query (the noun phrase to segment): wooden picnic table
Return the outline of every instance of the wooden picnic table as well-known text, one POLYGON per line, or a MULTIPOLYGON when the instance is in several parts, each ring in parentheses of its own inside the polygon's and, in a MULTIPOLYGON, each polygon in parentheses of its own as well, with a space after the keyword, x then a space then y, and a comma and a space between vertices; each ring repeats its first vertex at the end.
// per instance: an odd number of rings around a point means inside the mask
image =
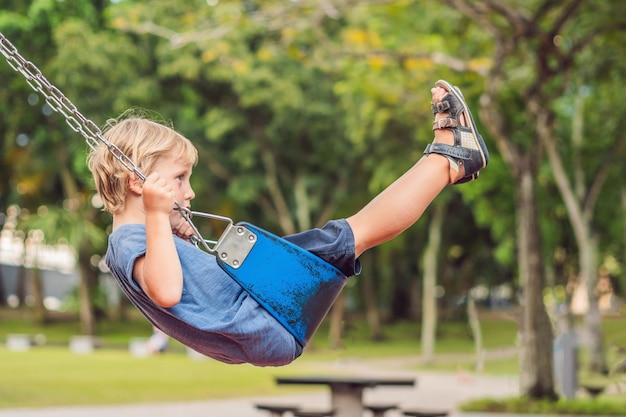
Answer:
POLYGON ((372 388, 382 386, 415 386, 415 379, 411 378, 395 378, 361 377, 321 376, 297 376, 295 377, 276 377, 276 383, 283 385, 326 385, 330 387, 331 395, 331 404, 332 408, 335 412, 335 417, 362 417, 364 413, 363 392, 365 388, 372 388))

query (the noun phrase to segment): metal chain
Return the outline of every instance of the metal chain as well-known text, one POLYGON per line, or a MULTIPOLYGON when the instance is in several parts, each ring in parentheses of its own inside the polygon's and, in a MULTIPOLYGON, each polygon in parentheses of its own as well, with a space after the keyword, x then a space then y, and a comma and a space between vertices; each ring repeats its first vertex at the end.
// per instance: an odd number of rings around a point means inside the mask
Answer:
MULTIPOLYGON (((84 137, 89 147, 93 149, 102 144, 108 148, 109 152, 127 169, 135 174, 144 182, 146 177, 132 160, 116 145, 107 140, 103 135, 101 129, 92 121, 81 114, 73 103, 55 86, 50 83, 35 64, 27 60, 20 54, 15 46, 0 32, 0 51, 13 70, 22 74, 32 89, 43 95, 48 105, 55 111, 62 114, 70 128, 84 137)), ((209 215, 205 213, 193 212, 174 201, 176 209, 180 211, 181 215, 191 226, 197 236, 192 236, 192 240, 196 245, 200 243, 209 251, 213 253, 214 249, 209 247, 191 220, 192 215, 196 214, 221 220, 226 219, 220 216, 209 215)))
POLYGON ((75 105, 56 87, 47 80, 37 66, 23 57, 12 43, 0 32, 0 51, 12 69, 22 74, 32 89, 43 95, 48 105, 55 111, 63 115, 68 125, 76 132, 81 134, 86 140, 90 148, 95 149, 100 143, 106 146, 116 159, 120 161, 125 168, 134 173, 143 180, 146 178, 133 161, 121 151, 119 147, 105 139, 100 129, 94 122, 88 119, 80 113, 75 105))

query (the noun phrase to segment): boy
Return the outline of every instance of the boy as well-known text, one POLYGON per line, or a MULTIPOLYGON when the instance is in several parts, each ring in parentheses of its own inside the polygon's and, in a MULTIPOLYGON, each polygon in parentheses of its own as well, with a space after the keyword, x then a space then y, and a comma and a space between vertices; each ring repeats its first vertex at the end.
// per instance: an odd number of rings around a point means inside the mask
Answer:
MULTIPOLYGON (((178 211, 173 209, 174 200, 187 209, 195 195, 188 181, 198 157, 192 142, 170 128, 141 118, 130 118, 119 121, 110 121, 104 129, 104 136, 135 162, 141 171, 150 175, 143 181, 124 168, 104 146, 97 147, 89 154, 88 163, 106 210, 113 214, 113 228, 106 257, 107 264, 127 296, 154 325, 192 349, 226 363, 249 363, 260 366, 278 366, 290 363, 302 353, 303 348, 286 329, 267 312, 218 266, 214 256, 199 249, 188 242, 194 232, 178 211)), ((488 152, 460 90, 445 81, 438 81, 432 90, 435 138, 415 165, 356 214, 346 219, 330 221, 324 227, 285 237, 289 241, 319 256, 339 269, 348 277, 360 273, 359 256, 368 249, 392 239, 418 220, 427 207, 446 185, 471 181, 488 162, 488 152)))

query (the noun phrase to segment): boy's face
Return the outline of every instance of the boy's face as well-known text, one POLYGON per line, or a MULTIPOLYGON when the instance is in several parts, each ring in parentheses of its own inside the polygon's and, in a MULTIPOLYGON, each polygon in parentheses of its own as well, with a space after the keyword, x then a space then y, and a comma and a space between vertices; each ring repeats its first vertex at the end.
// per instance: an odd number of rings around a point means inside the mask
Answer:
MULTIPOLYGON (((158 159, 155 164, 153 171, 159 174, 168 184, 172 189, 176 200, 182 208, 191 208, 191 200, 196 196, 190 184, 190 178, 192 174, 192 165, 174 157, 165 156, 158 159)), ((172 225, 173 229, 179 226, 181 221, 181 213, 177 210, 172 210, 170 217, 170 222, 172 225)))

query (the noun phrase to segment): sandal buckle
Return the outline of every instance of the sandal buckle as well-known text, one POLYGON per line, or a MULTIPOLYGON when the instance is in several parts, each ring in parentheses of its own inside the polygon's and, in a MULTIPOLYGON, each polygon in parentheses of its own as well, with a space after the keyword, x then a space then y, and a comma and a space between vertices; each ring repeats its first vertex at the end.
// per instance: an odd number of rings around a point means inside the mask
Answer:
POLYGON ((433 114, 438 113, 443 113, 448 111, 451 107, 449 101, 445 100, 437 103, 431 104, 433 114))
POLYGON ((457 120, 452 118, 447 117, 435 121, 433 122, 433 126, 432 130, 442 129, 449 128, 455 128, 459 125, 457 120))

